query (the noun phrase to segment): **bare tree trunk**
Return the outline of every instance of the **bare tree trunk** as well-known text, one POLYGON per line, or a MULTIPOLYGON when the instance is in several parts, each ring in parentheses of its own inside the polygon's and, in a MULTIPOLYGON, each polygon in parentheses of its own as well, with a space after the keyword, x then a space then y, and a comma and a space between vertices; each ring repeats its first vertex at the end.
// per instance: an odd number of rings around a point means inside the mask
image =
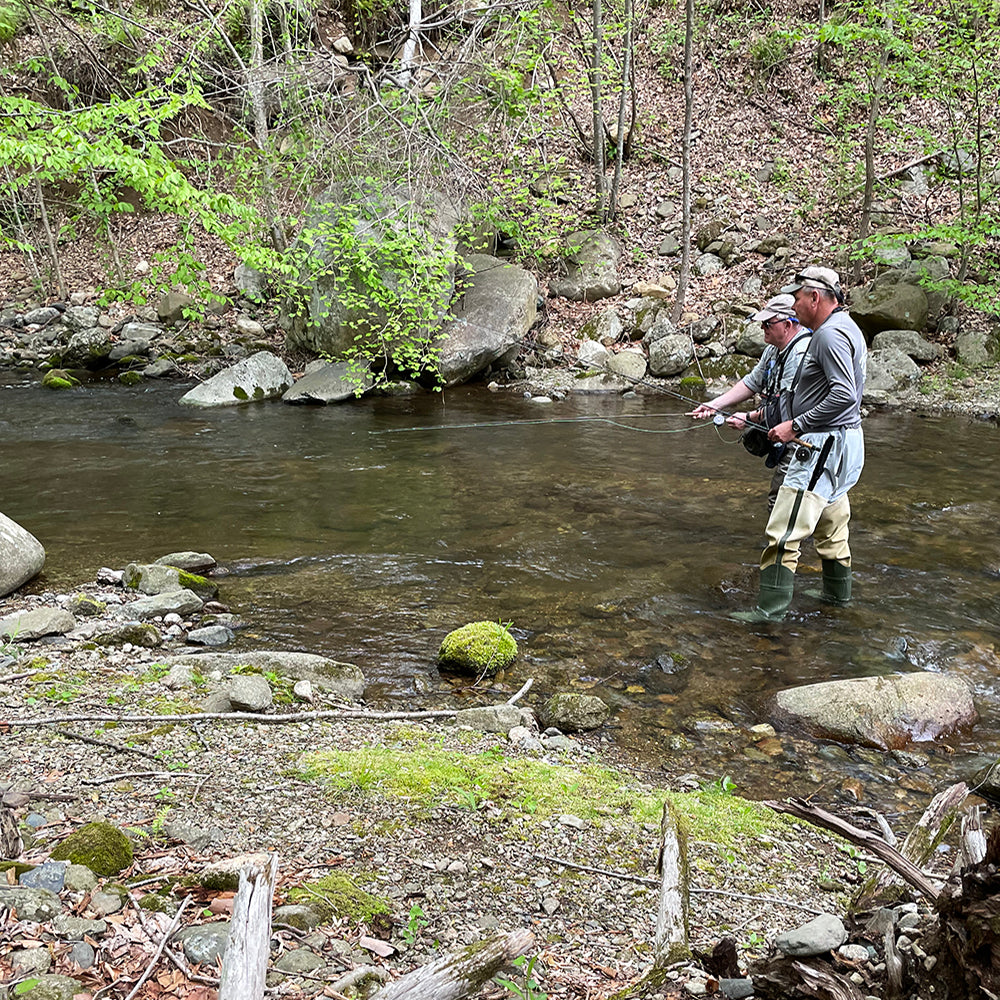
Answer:
POLYGON ((251 51, 249 70, 244 66, 253 113, 255 128, 255 140, 261 155, 265 181, 263 193, 266 214, 270 229, 272 244, 275 250, 282 251, 286 245, 283 229, 279 223, 274 198, 274 183, 272 166, 270 161, 271 145, 267 122, 263 88, 263 0, 251 0, 249 6, 251 51))
POLYGON ((593 120, 593 152, 595 176, 595 191, 596 197, 595 210, 599 219, 603 216, 606 192, 605 161, 605 128, 603 118, 601 91, 601 71, 603 24, 602 17, 602 0, 593 0, 593 57, 590 74, 593 120))
POLYGON ((263 999, 270 948, 272 902, 277 872, 278 858, 275 853, 265 869, 250 866, 240 871, 238 890, 234 900, 231 927, 222 966, 218 1000, 259 1000, 263 999))
POLYGON ((625 132, 626 100, 632 79, 633 41, 633 7, 632 0, 625 0, 624 14, 626 25, 622 74, 622 88, 620 97, 616 141, 616 154, 615 167, 607 214, 610 219, 617 215, 622 166, 625 155, 625 132))
POLYGON ((672 320, 675 324, 679 322, 683 313, 690 272, 691 203, 691 142, 693 111, 693 60, 694 0, 686 0, 684 63, 685 118, 682 151, 682 253, 676 300, 672 312, 672 320))
POLYGON ((35 281, 41 286, 42 278, 35 256, 35 249, 21 215, 14 182, 8 167, 4 165, 4 174, 7 190, 11 198, 17 231, 22 250, 27 256, 35 281))
POLYGON ((419 36, 419 32, 422 21, 422 0, 409 0, 409 16, 408 33, 401 56, 400 84, 404 87, 408 87, 412 79, 419 36))
MULTIPOLYGON (((888 46, 883 45, 876 73, 870 84, 869 112, 865 138, 865 183, 857 241, 858 255, 854 263, 853 281, 856 285, 860 281, 862 262, 860 254, 870 230, 871 208, 873 198, 875 181, 874 150, 875 133, 877 126, 888 56, 888 46)), ((887 17, 883 28, 888 32, 892 27, 892 19, 887 17)))
POLYGON ((64 300, 67 296, 67 290, 61 270, 56 239, 50 227, 43 189, 36 172, 32 166, 32 174, 39 204, 39 209, 44 233, 54 274, 56 278, 59 296, 64 300))

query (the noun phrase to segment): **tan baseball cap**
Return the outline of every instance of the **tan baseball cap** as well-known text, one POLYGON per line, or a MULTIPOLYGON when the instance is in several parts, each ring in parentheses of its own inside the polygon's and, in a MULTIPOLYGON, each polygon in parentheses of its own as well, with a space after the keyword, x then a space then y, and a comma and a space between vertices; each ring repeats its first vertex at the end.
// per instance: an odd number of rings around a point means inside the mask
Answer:
POLYGON ((763 309, 754 314, 751 318, 754 322, 761 322, 776 318, 785 319, 795 319, 794 306, 794 295, 783 293, 769 299, 763 309))

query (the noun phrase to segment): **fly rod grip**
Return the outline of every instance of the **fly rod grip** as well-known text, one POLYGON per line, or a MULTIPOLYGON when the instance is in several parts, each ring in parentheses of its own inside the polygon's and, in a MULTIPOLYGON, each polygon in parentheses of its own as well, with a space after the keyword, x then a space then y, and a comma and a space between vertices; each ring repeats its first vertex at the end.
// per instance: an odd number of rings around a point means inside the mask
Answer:
POLYGON ((793 437, 789 443, 791 443, 801 447, 804 447, 809 450, 814 450, 819 446, 805 441, 797 437, 793 437))

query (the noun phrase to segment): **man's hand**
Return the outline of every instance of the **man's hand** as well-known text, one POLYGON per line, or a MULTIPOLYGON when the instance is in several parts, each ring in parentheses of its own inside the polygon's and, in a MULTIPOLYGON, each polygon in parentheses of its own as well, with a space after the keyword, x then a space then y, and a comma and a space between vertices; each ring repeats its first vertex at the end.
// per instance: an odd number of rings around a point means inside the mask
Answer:
POLYGON ((740 429, 744 428, 749 418, 749 414, 741 412, 735 412, 726 419, 726 424, 735 428, 740 429))
POLYGON ((696 419, 712 418, 716 415, 717 411, 711 404, 705 403, 698 406, 693 410, 685 414, 696 419))
POLYGON ((787 420, 771 428, 768 433, 768 439, 775 442, 788 443, 794 439, 796 435, 792 428, 792 420, 787 420))

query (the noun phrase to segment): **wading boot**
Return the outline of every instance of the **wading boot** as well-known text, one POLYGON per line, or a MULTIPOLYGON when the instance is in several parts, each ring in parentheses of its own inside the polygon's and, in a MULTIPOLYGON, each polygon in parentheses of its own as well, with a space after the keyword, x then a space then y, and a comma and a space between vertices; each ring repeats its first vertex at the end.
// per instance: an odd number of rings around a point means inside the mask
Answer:
POLYGON ((792 600, 794 587, 794 572, 779 563, 761 569, 757 608, 751 611, 734 613, 731 617, 743 621, 750 622, 781 621, 792 600))
POLYGON ((822 590, 814 589, 805 590, 807 595, 831 604, 840 605, 845 605, 849 603, 852 595, 852 570, 850 565, 846 565, 838 560, 822 559, 822 577, 823 585, 822 590))

